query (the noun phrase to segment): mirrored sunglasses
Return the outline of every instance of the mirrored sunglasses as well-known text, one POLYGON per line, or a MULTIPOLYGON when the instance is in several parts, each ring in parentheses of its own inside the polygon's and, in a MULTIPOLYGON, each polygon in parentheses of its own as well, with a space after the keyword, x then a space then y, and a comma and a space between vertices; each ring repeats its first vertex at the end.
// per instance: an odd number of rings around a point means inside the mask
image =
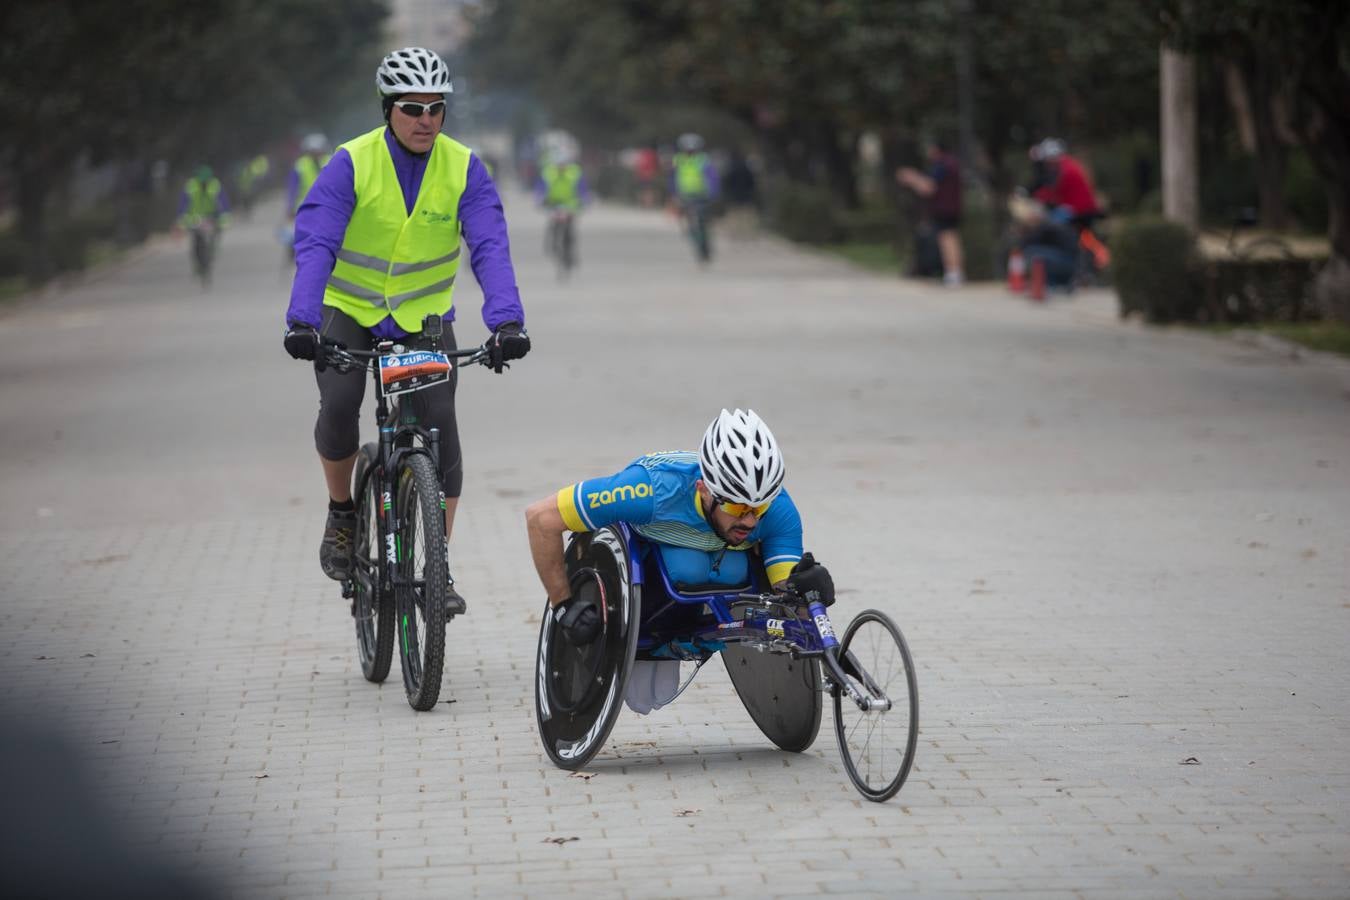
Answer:
POLYGON ((432 118, 439 116, 445 109, 447 103, 443 100, 426 103, 411 101, 395 101, 393 105, 406 115, 413 118, 419 118, 425 113, 429 113, 432 118))

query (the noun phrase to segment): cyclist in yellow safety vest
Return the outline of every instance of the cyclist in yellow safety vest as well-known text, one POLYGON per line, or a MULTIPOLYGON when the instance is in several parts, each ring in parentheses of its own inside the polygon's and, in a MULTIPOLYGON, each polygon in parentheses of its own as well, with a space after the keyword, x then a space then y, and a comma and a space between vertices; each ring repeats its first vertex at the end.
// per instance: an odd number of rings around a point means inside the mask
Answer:
POLYGON ((677 151, 672 159, 671 193, 683 207, 691 203, 705 203, 716 199, 719 188, 718 172, 703 148, 704 144, 701 136, 688 132, 678 138, 677 151))
POLYGON ((328 151, 328 139, 321 133, 311 133, 304 138, 301 147, 302 155, 296 159, 288 180, 288 207, 290 219, 294 220, 296 212, 316 180, 319 173, 331 157, 328 151))
MULTIPOLYGON (((295 359, 322 360, 322 337, 338 341, 351 349, 367 351, 381 340, 393 340, 412 349, 455 350, 453 290, 464 242, 484 299, 481 318, 492 334, 487 344, 493 369, 499 373, 530 350, 499 193, 479 158, 463 145, 440 133, 452 87, 444 61, 432 51, 414 47, 391 52, 376 70, 385 124, 340 146, 300 202, 295 220, 296 271, 286 316, 285 350, 295 359)), ((323 573, 339 581, 351 578, 356 521, 350 484, 359 444, 359 414, 367 378, 363 371, 338 372, 316 365, 320 402, 314 438, 330 496, 320 556, 323 573)), ((446 536, 450 537, 463 481, 454 395, 457 379, 453 373, 449 381, 408 395, 404 402, 424 428, 438 428, 446 536)), ((464 599, 451 586, 446 613, 464 613, 464 599)))
POLYGON ((589 191, 581 166, 574 161, 564 157, 558 161, 546 163, 542 168, 534 186, 536 199, 539 205, 547 209, 563 209, 575 213, 583 206, 588 204, 590 199, 589 191))
POLYGON ((210 165, 201 165, 186 183, 180 198, 178 226, 189 231, 207 221, 218 228, 224 225, 229 209, 228 197, 221 183, 214 175, 210 165))

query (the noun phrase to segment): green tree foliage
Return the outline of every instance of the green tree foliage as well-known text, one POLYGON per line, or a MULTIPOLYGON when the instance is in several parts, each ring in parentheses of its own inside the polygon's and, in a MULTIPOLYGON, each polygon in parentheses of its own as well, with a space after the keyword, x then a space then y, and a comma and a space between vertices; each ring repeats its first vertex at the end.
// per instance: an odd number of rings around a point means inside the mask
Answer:
POLYGON ((606 0, 587 5, 587 15, 545 0, 496 0, 485 5, 473 43, 473 58, 485 79, 531 91, 559 123, 578 132, 616 140, 661 125, 660 113, 676 103, 730 114, 760 135, 763 149, 776 168, 796 180, 825 185, 847 203, 856 197, 853 147, 860 133, 873 130, 887 139, 887 168, 906 150, 912 156, 921 133, 957 131, 957 52, 964 41, 972 58, 976 153, 998 164, 1009 147, 1020 149, 1047 133, 1070 133, 1081 140, 1135 129, 1156 130, 1157 20, 1133 0, 1101 0, 1089 8, 1074 0, 997 0, 880 2, 873 0, 690 0, 676 4, 639 0, 606 0))
POLYGON ((1252 84, 1266 84, 1268 95, 1280 94, 1288 104, 1287 120, 1327 184, 1333 259, 1318 279, 1323 306, 1332 314, 1350 322, 1350 5, 1340 0, 1166 0, 1162 6, 1166 38, 1177 47, 1239 64, 1252 84))
POLYGON ((15 184, 22 230, 32 246, 33 275, 40 279, 48 272, 45 213, 48 199, 83 155, 95 160, 207 160, 222 165, 294 129, 299 122, 313 122, 348 95, 339 88, 358 76, 367 79, 378 53, 379 26, 387 14, 384 0, 204 0, 187 4, 171 0, 13 0, 0 10, 0 162, 15 184))

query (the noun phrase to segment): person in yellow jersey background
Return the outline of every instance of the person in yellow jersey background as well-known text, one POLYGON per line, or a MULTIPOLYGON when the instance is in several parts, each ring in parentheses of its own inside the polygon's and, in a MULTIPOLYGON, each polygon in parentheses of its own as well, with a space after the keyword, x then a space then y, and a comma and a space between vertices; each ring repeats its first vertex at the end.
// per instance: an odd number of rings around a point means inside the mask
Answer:
MULTIPOLYGON (((500 197, 481 160, 463 145, 440 133, 452 84, 443 60, 429 49, 411 47, 391 52, 379 65, 376 78, 386 123, 339 146, 300 203, 295 218, 296 271, 286 316, 285 349, 293 358, 311 360, 320 355, 321 338, 331 338, 353 349, 368 350, 381 339, 437 350, 455 350, 452 293, 460 263, 462 238, 484 297, 482 320, 490 332, 491 368, 499 373, 530 350, 500 197), (441 338, 422 337, 428 316, 441 319, 441 338)), ((361 370, 341 374, 325 368, 316 372, 320 398, 314 437, 329 494, 329 508, 320 550, 321 569, 331 578, 344 581, 351 571, 355 519, 350 483, 359 443, 359 411, 368 378, 361 370)), ((454 395, 457 378, 407 397, 423 427, 439 429, 447 540, 450 536, 463 482, 454 395)), ((465 600, 451 588, 449 613, 463 613, 465 600)))

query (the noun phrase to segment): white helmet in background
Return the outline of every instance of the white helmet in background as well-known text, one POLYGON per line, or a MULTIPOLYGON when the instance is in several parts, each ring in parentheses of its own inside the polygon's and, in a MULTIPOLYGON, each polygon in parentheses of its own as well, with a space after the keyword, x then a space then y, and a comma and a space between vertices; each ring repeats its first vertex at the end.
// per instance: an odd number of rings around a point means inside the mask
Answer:
POLYGON ((421 47, 408 47, 389 53, 382 61, 377 71, 377 85, 381 94, 386 96, 416 93, 449 94, 453 91, 447 67, 440 56, 434 52, 421 47))
POLYGON ((769 427, 752 410, 727 412, 724 408, 706 430, 699 452, 699 461, 702 478, 717 500, 758 506, 769 502, 780 492, 785 472, 783 456, 769 427))
POLYGON ((677 149, 683 152, 690 153, 698 152, 703 149, 704 143, 702 136, 695 133, 683 133, 677 139, 677 149))
POLYGON ((1032 158, 1043 160, 1054 160, 1060 158, 1067 151, 1063 141, 1055 138, 1046 138, 1036 146, 1037 153, 1032 158))
POLYGON ((305 136, 301 144, 301 151, 304 153, 322 153, 328 150, 328 139, 324 134, 315 132, 305 136))

